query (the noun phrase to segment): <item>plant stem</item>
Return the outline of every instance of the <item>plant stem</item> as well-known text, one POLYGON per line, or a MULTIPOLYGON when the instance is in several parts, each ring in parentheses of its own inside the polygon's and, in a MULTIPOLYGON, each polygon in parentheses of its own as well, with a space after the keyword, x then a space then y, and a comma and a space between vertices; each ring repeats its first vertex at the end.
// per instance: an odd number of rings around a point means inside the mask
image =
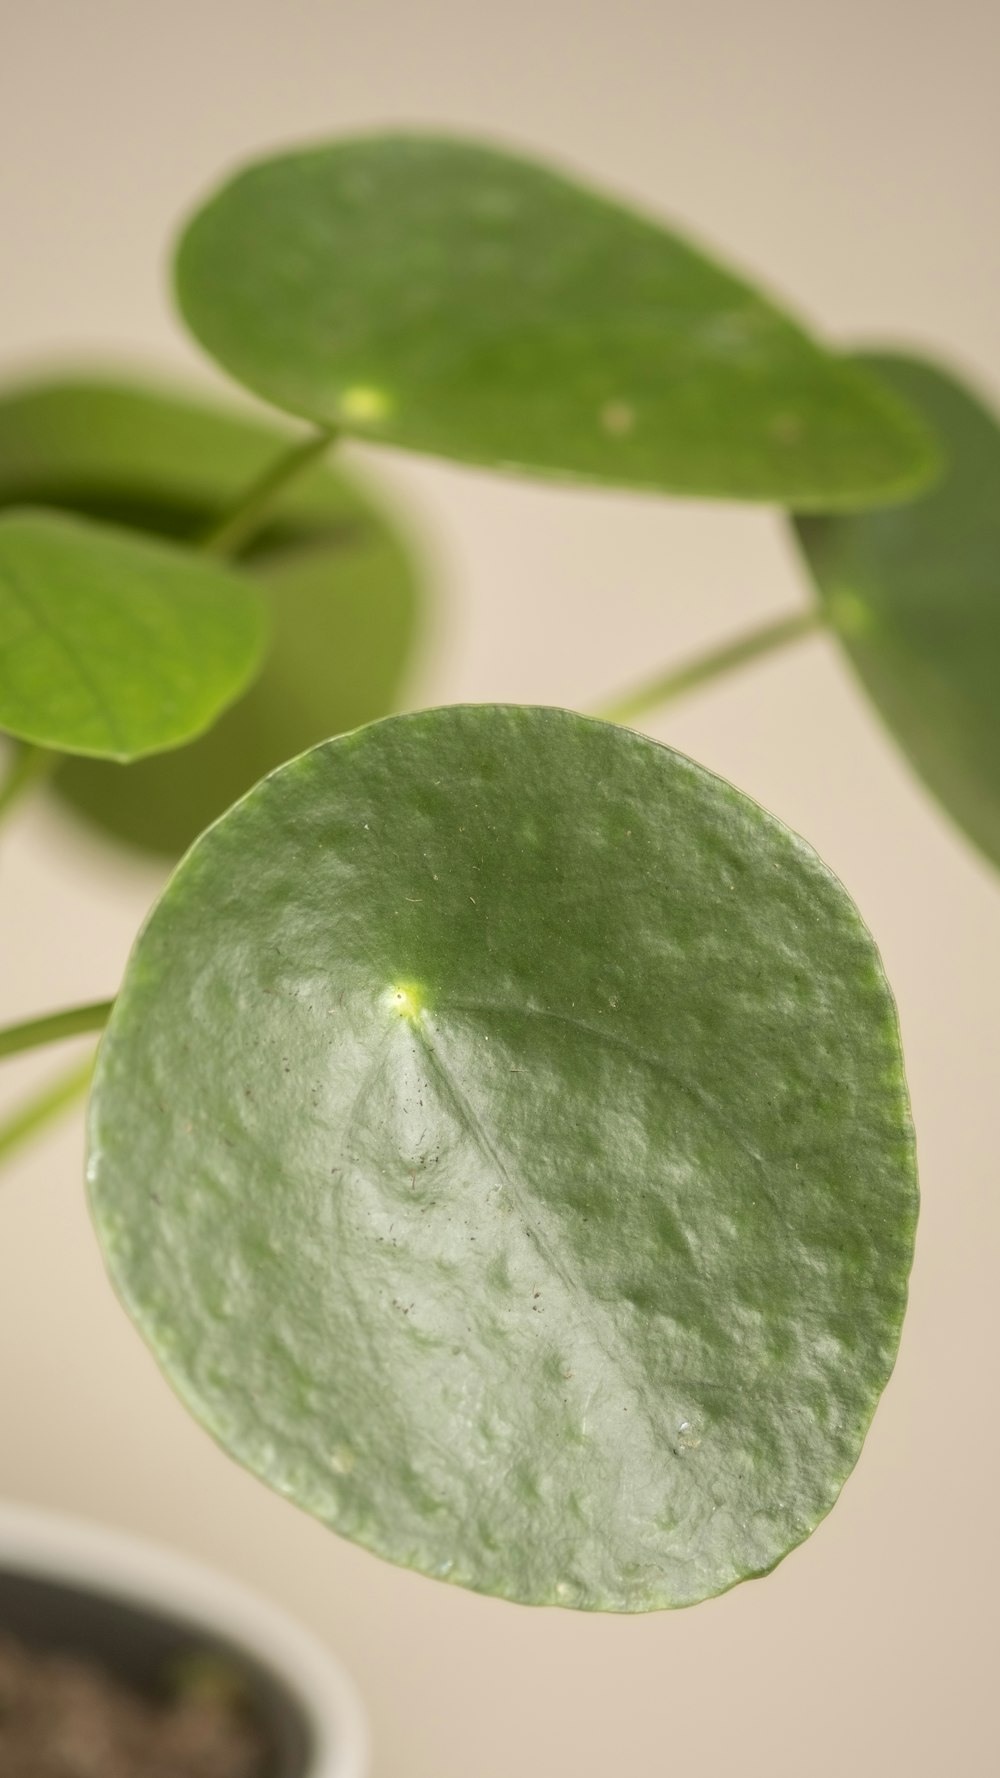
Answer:
POLYGON ((102 1030, 107 1021, 114 1004, 113 999, 66 1009, 40 1018, 0 1028, 0 1058, 87 1032, 102 1030))
POLYGON ((24 1103, 18 1110, 0 1122, 0 1165, 6 1162, 12 1152, 65 1110, 70 1108, 87 1090, 93 1073, 95 1057, 92 1053, 83 1063, 77 1063, 24 1103))
POLYGON ((639 713, 670 703, 685 693, 753 660, 823 627, 826 621, 823 610, 817 607, 775 621, 695 658, 684 665, 663 672, 596 712, 604 720, 626 724, 639 713))
POLYGON ((60 754, 32 744, 22 744, 17 747, 11 766, 0 788, 0 820, 8 813, 24 794, 50 774, 59 762, 60 754))
POLYGON ((245 547, 268 515, 276 499, 293 480, 328 449, 335 435, 331 429, 322 429, 303 440, 296 442, 271 463, 240 497, 236 504, 202 536, 200 547, 205 553, 221 556, 235 556, 245 547))

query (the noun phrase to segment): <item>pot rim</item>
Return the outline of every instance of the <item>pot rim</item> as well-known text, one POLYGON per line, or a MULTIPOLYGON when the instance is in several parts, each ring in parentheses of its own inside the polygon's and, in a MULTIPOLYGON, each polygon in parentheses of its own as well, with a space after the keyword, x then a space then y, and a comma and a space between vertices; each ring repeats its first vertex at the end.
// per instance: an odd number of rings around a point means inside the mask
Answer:
POLYGON ((133 1534, 70 1515, 25 1505, 0 1502, 0 1567, 73 1585, 203 1625, 274 1671, 305 1712, 313 1742, 306 1778, 368 1778, 369 1752, 366 1718, 352 1680, 324 1644, 281 1608, 201 1562, 133 1534))

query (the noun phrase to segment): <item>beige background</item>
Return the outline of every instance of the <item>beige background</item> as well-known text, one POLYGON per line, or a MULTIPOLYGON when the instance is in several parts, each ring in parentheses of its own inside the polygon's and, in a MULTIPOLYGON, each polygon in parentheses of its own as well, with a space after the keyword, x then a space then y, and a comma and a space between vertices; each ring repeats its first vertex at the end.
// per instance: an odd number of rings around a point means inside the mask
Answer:
MULTIPOLYGON (((727 775, 812 839, 856 896, 880 943, 900 1002, 921 1149, 924 1205, 912 1303, 899 1363, 858 1469, 831 1519, 771 1577, 688 1613, 622 1621, 517 1609, 398 1572, 327 1534, 234 1468, 183 1415, 106 1289, 81 1200, 79 1129, 67 1127, 21 1161, 0 1189, 0 1492, 134 1528, 209 1558, 288 1604, 343 1653, 374 1718, 377 1778, 594 1778, 612 1771, 789 1778, 996 1771, 994 1593, 997 1576, 996 1277, 1000 887, 920 791, 826 642, 817 638, 680 708, 653 730, 727 775)), ((837 337, 893 338, 940 348, 1000 397, 1000 230, 996 227, 998 14, 989 0, 843 0, 835 8, 777 0, 508 0, 490 7, 454 0, 3 0, 0 70, 0 340, 10 368, 73 352, 126 353, 210 377, 172 320, 164 288, 164 242, 182 211, 225 166, 260 147, 386 121, 478 129, 535 147, 664 212, 749 267, 837 337)), ((498 697, 585 705, 652 666, 803 598, 778 520, 733 509, 544 491, 425 463, 382 459, 376 467, 418 513, 444 593, 443 648, 413 687, 413 701, 498 697)), ((114 991, 132 934, 158 883, 39 806, 5 831, 0 869, 0 1018, 114 991)), ((3 1089, 31 1071, 11 1065, 3 1089)))

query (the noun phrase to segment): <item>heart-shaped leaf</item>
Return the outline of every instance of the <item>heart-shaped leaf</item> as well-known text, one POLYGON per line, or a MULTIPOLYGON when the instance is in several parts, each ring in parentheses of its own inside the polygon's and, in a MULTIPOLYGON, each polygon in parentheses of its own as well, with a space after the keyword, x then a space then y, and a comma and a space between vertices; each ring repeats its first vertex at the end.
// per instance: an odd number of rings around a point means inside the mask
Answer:
MULTIPOLYGON (((192 746, 124 767, 82 758, 65 763, 56 780, 57 792, 104 828, 124 840, 173 856, 267 771, 322 739, 372 720, 395 707, 412 664, 423 597, 409 547, 369 492, 327 466, 306 472, 283 496, 242 564, 259 584, 271 612, 272 643, 263 669, 250 691, 192 746)), ((0 503, 38 501, 149 528, 171 537, 193 539, 204 533, 288 444, 282 430, 153 386, 75 379, 31 384, 0 398, 0 503)))
POLYGON ((934 453, 917 419, 863 370, 823 350, 772 304, 668 230, 540 166, 474 142, 397 135, 343 141, 263 161, 238 174, 193 218, 179 246, 177 288, 183 316, 202 345, 235 377, 280 408, 343 431, 472 463, 666 492, 836 507, 877 502, 919 486, 934 469, 934 453))
POLYGON ((735 790, 652 740, 561 711, 482 706, 393 718, 322 746, 273 774, 194 845, 140 937, 102 1047, 91 1111, 89 1179, 93 1215, 117 1289, 183 1399, 223 1445, 260 1477, 343 1533, 397 1562, 511 1599, 623 1610, 687 1604, 770 1568, 828 1511, 855 1459, 896 1352, 917 1211, 913 1151, 895 1013, 874 946, 847 894, 807 846, 735 790))
POLYGON ((833 625, 876 706, 926 784, 979 848, 1000 865, 1000 424, 955 377, 922 360, 873 353, 864 360, 929 420, 947 449, 948 470, 934 490, 912 504, 848 518, 804 517, 797 521, 798 536, 833 625))
POLYGON ((266 615, 258 592, 244 577, 186 551, 56 512, 28 509, 0 514, 0 727, 19 738, 57 750, 125 760, 179 745, 200 732, 243 690, 259 665, 267 634, 266 615))

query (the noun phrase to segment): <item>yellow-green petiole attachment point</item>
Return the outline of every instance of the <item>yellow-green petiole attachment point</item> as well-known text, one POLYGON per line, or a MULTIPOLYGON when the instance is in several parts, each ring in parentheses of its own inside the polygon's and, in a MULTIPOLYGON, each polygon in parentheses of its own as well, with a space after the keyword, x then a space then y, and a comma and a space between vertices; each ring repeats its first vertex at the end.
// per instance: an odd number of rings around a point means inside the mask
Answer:
POLYGON ((339 412, 343 422, 373 423, 385 418, 392 408, 392 402, 387 392, 377 386, 355 385, 343 390, 339 400, 339 412))
POLYGON ((392 985, 388 991, 386 998, 390 1010, 400 1017, 412 1020, 418 1017, 422 1011, 424 1003, 422 990, 418 984, 411 982, 397 982, 392 985))

